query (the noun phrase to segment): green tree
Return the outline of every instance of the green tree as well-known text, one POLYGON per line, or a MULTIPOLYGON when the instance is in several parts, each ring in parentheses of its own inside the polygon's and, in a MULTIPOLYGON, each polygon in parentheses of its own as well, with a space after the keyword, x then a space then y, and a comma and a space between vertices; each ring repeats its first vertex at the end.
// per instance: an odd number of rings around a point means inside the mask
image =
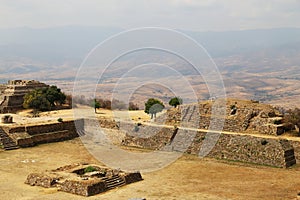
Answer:
POLYGON ((175 108, 179 105, 181 105, 183 101, 182 100, 180 97, 176 97, 172 98, 169 102, 169 105, 173 106, 175 108))
POLYGON ((60 105, 64 103, 66 99, 66 95, 63 93, 61 91, 57 86, 50 86, 45 92, 47 100, 48 100, 53 108, 55 105, 56 104, 60 104, 60 105))
POLYGON ((65 102, 66 96, 64 93, 62 93, 60 89, 55 86, 51 86, 47 88, 37 89, 32 91, 26 94, 24 97, 23 107, 26 108, 32 108, 36 111, 45 111, 50 110, 56 106, 56 104, 62 104, 65 102))
POLYGON ((97 108, 98 110, 101 106, 100 102, 99 102, 95 99, 94 99, 91 104, 92 108, 93 107, 95 111, 96 114, 97 112, 97 108))
POLYGON ((153 117, 156 117, 156 113, 161 112, 164 108, 165 107, 163 103, 159 100, 158 99, 150 98, 145 104, 145 108, 144 112, 148 114, 151 114, 151 119, 153 119, 153 117))

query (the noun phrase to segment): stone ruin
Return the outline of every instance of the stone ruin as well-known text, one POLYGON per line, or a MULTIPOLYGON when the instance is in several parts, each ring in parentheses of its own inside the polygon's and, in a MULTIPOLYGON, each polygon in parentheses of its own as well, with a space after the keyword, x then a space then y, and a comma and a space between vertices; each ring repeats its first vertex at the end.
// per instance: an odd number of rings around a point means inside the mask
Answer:
MULTIPOLYGON (((280 135, 284 133, 283 119, 283 115, 277 110, 270 105, 265 104, 261 104, 256 101, 247 100, 227 99, 226 106, 226 114, 223 129, 224 131, 233 132, 247 132, 271 135, 280 135)), ((171 108, 167 113, 160 116, 156 119, 156 123, 170 125, 174 125, 178 126, 202 129, 209 129, 209 127, 217 124, 210 124, 213 123, 218 123, 218 116, 215 116, 215 120, 211 122, 212 109, 212 105, 214 102, 209 101, 205 101, 197 104, 193 104, 183 105, 177 109, 171 108)))
POLYGON ((7 84, 1 84, 0 87, 0 113, 4 113, 15 112, 23 108, 24 96, 29 92, 36 89, 42 88, 49 87, 49 86, 45 84, 38 81, 32 80, 9 80, 7 84))
POLYGON ((107 167, 94 164, 72 164, 49 171, 42 173, 33 173, 29 174, 25 182, 27 184, 34 186, 39 186, 47 188, 57 187, 59 191, 62 191, 78 195, 86 196, 90 196, 94 195, 116 188, 132 183, 143 180, 141 174, 137 172, 130 173, 122 171, 119 169, 112 169, 107 167))
MULTIPOLYGON (((124 140, 122 141, 122 145, 153 150, 174 151, 197 155, 202 155, 202 149, 211 148, 207 156, 213 158, 231 160, 270 166, 281 167, 290 167, 300 160, 300 145, 299 141, 288 140, 283 137, 277 137, 285 132, 281 113, 270 105, 262 104, 256 101, 226 99, 226 116, 216 116, 211 121, 212 111, 212 105, 215 101, 200 102, 197 104, 182 105, 177 108, 172 108, 165 113, 159 116, 154 122, 160 126, 146 126, 142 125, 135 129, 136 124, 129 124, 121 126, 126 135, 124 140), (209 130, 211 126, 218 127, 222 117, 224 117, 224 124, 222 132, 215 130, 209 130), (215 144, 210 145, 210 138, 218 138, 215 144), (162 128, 161 125, 169 125, 162 128), (140 137, 141 135, 147 137, 140 137)), ((217 103, 216 110, 221 107, 217 103)))

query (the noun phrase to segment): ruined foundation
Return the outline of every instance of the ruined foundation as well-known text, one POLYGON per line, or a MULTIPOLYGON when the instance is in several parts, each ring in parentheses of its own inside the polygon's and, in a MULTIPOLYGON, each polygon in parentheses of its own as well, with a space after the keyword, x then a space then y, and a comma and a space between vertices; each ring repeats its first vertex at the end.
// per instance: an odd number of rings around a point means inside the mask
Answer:
POLYGON ((29 174, 25 182, 27 184, 34 186, 39 186, 47 188, 53 187, 57 187, 61 191, 83 196, 90 196, 94 195, 116 188, 139 181, 143 180, 141 174, 137 172, 130 173, 122 171, 118 169, 112 169, 107 167, 94 164, 74 164, 72 165, 64 166, 48 172, 40 173, 35 173, 29 174))

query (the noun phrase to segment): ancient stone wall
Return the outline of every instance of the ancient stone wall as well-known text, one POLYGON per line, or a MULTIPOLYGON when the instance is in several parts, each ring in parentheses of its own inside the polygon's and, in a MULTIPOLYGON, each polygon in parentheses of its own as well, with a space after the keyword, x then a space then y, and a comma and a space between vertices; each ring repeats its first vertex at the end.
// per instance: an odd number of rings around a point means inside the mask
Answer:
POLYGON ((141 148, 156 149, 154 150, 159 149, 169 143, 172 136, 175 130, 172 128, 163 127, 147 126, 137 126, 136 124, 123 122, 122 124, 121 122, 120 130, 125 132, 126 133, 126 137, 122 144, 122 145, 139 147, 141 148))
MULTIPOLYGON (((216 144, 215 144, 210 152, 207 156, 220 159, 224 159, 271 166, 282 167, 288 167, 296 163, 293 146, 292 146, 290 141, 277 139, 256 137, 247 135, 229 134, 220 134, 216 144)), ((199 155, 200 149, 207 147, 207 144, 210 144, 208 137, 205 132, 199 132, 191 130, 179 130, 175 138, 171 138, 174 132, 172 129, 164 129, 164 131, 157 132, 155 136, 150 137, 146 139, 142 138, 134 137, 130 135, 126 135, 124 145, 134 146, 152 149, 160 149, 185 152, 192 154, 199 155)), ((218 135, 213 135, 213 137, 218 137, 218 135)))
POLYGON ((197 104, 186 105, 182 105, 177 109, 171 108, 166 114, 162 115, 156 119, 156 123, 162 124, 173 125, 192 128, 207 129, 214 127, 219 127, 223 125, 223 130, 233 132, 243 132, 248 131, 271 135, 281 135, 284 131, 282 123, 282 117, 280 113, 270 105, 266 105, 251 101, 238 101, 228 100, 226 107, 226 113, 222 115, 222 107, 216 104, 215 113, 221 113, 220 115, 216 114, 214 117, 214 120, 211 120, 212 108, 213 102, 205 102, 197 104))
POLYGON ((118 124, 115 120, 107 119, 84 119, 84 122, 86 126, 98 127, 99 126, 103 128, 114 129, 118 129, 119 127, 119 122, 118 124))
POLYGON ((39 144, 53 142, 61 141, 71 139, 78 137, 78 132, 82 132, 84 128, 84 122, 81 118, 81 120, 71 121, 58 122, 54 123, 37 125, 32 125, 16 127, 6 128, 6 132, 15 140, 17 145, 21 147, 28 147, 33 146, 39 144), (75 125, 76 122, 76 127, 75 125))
POLYGON ((60 190, 62 191, 71 193, 84 196, 91 196, 105 191, 106 190, 105 183, 101 180, 91 180, 83 182, 76 181, 70 180, 65 180, 60 186, 60 190))
POLYGON ((34 173, 30 173, 32 174, 29 174, 25 182, 27 184, 28 184, 32 186, 39 186, 48 188, 52 187, 55 183, 55 180, 59 178, 57 176, 55 179, 55 177, 44 174, 34 173))

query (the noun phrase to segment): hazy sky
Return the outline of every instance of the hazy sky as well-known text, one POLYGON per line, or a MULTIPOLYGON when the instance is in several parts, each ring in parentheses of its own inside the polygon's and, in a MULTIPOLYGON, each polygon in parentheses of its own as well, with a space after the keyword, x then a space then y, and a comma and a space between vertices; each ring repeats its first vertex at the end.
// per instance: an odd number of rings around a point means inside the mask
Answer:
POLYGON ((130 28, 150 26, 202 31, 213 30, 235 30, 265 28, 292 27, 300 27, 300 0, 147 0, 62 0, 0 0, 0 28, 15 27, 47 27, 71 25, 113 26, 112 27, 130 28))

